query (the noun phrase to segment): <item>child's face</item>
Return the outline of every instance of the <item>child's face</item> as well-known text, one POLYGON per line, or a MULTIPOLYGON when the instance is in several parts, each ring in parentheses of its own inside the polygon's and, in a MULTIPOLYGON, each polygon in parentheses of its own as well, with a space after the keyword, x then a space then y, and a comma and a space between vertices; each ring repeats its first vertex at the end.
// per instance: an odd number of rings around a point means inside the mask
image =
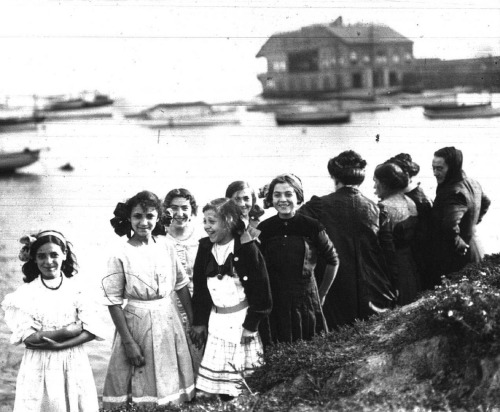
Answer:
POLYGON ((132 229, 134 232, 134 237, 145 238, 150 238, 158 220, 158 211, 154 207, 150 207, 144 208, 139 204, 132 209, 130 221, 131 223, 132 229))
POLYGON ((65 255, 59 245, 52 243, 46 243, 41 246, 37 251, 35 256, 35 260, 39 270, 41 274, 44 279, 53 279, 61 276, 61 269, 62 265, 65 260, 65 255))
POLYGON ((293 217, 297 209, 298 201, 295 190, 287 183, 279 183, 275 185, 273 192, 273 205, 278 212, 278 215, 282 218, 289 218, 293 217))
POLYGON ((239 207, 241 212, 244 217, 248 217, 249 212, 252 207, 252 192, 250 188, 245 188, 245 189, 238 191, 233 194, 231 198, 239 207))
POLYGON ((171 202, 169 206, 173 213, 173 217, 171 225, 178 228, 182 228, 188 225, 189 221, 191 220, 192 214, 192 210, 191 205, 188 199, 181 197, 175 197, 171 202))
POLYGON ((232 238, 231 232, 229 230, 220 219, 213 210, 208 210, 204 212, 204 218, 203 220, 204 228, 210 239, 211 243, 225 244, 229 242, 232 238))

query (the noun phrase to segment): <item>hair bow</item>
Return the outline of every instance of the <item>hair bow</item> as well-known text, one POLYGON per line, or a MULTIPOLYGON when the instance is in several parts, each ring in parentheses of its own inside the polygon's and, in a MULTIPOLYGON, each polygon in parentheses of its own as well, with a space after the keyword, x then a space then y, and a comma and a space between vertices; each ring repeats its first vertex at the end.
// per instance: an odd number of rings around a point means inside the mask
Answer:
POLYGON ((117 235, 122 236, 127 235, 130 239, 131 233, 131 226, 128 213, 127 207, 125 203, 119 202, 116 207, 113 213, 115 217, 110 220, 110 222, 114 230, 117 235))
POLYGON ((31 246, 37 239, 37 238, 31 235, 25 235, 19 239, 19 242, 24 245, 21 249, 18 256, 21 261, 23 262, 27 262, 30 258, 30 252, 31 246))

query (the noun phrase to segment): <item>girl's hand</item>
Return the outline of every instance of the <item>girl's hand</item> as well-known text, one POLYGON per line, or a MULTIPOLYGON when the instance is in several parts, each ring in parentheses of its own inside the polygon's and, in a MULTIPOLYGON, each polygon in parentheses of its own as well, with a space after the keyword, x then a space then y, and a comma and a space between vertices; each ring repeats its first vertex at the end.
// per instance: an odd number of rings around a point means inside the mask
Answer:
POLYGON ((42 342, 38 343, 26 343, 26 348, 34 350, 59 350, 63 349, 63 345, 62 344, 51 339, 46 337, 42 337, 42 342))
POLYGON ((142 352, 140 346, 136 342, 132 340, 133 341, 124 342, 122 343, 124 347, 127 358, 131 364, 138 367, 142 367, 146 364, 145 359, 142 352))
POLYGON ((242 336, 241 339, 240 343, 243 344, 248 344, 250 343, 257 338, 257 332, 253 332, 246 330, 248 329, 243 328, 242 336))
POLYGON ((82 333, 83 329, 82 323, 81 321, 77 321, 70 324, 65 327, 65 331, 68 333, 69 337, 75 337, 82 333))
POLYGON ((201 349, 205 343, 207 338, 207 327, 202 325, 203 326, 192 326, 189 332, 190 337, 193 342, 198 349, 201 349))

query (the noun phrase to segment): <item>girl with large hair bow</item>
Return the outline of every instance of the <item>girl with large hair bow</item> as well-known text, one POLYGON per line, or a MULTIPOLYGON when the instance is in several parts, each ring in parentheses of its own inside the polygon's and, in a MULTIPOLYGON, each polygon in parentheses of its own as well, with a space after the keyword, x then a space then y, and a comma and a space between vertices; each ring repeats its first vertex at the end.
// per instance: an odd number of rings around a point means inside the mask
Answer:
POLYGON ((15 412, 44 411, 69 411, 94 412, 98 410, 98 399, 91 368, 83 344, 103 335, 97 315, 86 301, 74 277, 77 272, 76 258, 71 249, 71 245, 60 232, 49 230, 33 235, 25 236, 19 240, 23 245, 19 255, 20 260, 25 262, 22 268, 25 283, 13 293, 6 296, 2 304, 5 314, 6 323, 13 332, 10 341, 14 344, 24 343, 26 347, 20 367, 16 385, 15 412))

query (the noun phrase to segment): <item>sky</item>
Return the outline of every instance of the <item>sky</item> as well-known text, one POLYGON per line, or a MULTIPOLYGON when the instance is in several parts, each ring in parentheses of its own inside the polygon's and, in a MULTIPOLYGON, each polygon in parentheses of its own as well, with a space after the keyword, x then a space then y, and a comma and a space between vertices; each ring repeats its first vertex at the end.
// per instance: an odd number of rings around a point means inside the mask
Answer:
POLYGON ((166 102, 201 100, 212 102, 252 98, 262 91, 256 75, 266 71, 265 59, 255 57, 260 48, 273 33, 294 30, 310 24, 331 22, 341 15, 345 24, 368 22, 386 24, 414 42, 415 58, 434 57, 449 59, 493 55, 500 56, 500 0, 375 0, 371 1, 279 0, 236 1, 232 0, 142 0, 94 1, 0 0, 0 45, 2 52, 0 68, 0 95, 40 95, 77 92, 88 89, 143 101, 166 102))

